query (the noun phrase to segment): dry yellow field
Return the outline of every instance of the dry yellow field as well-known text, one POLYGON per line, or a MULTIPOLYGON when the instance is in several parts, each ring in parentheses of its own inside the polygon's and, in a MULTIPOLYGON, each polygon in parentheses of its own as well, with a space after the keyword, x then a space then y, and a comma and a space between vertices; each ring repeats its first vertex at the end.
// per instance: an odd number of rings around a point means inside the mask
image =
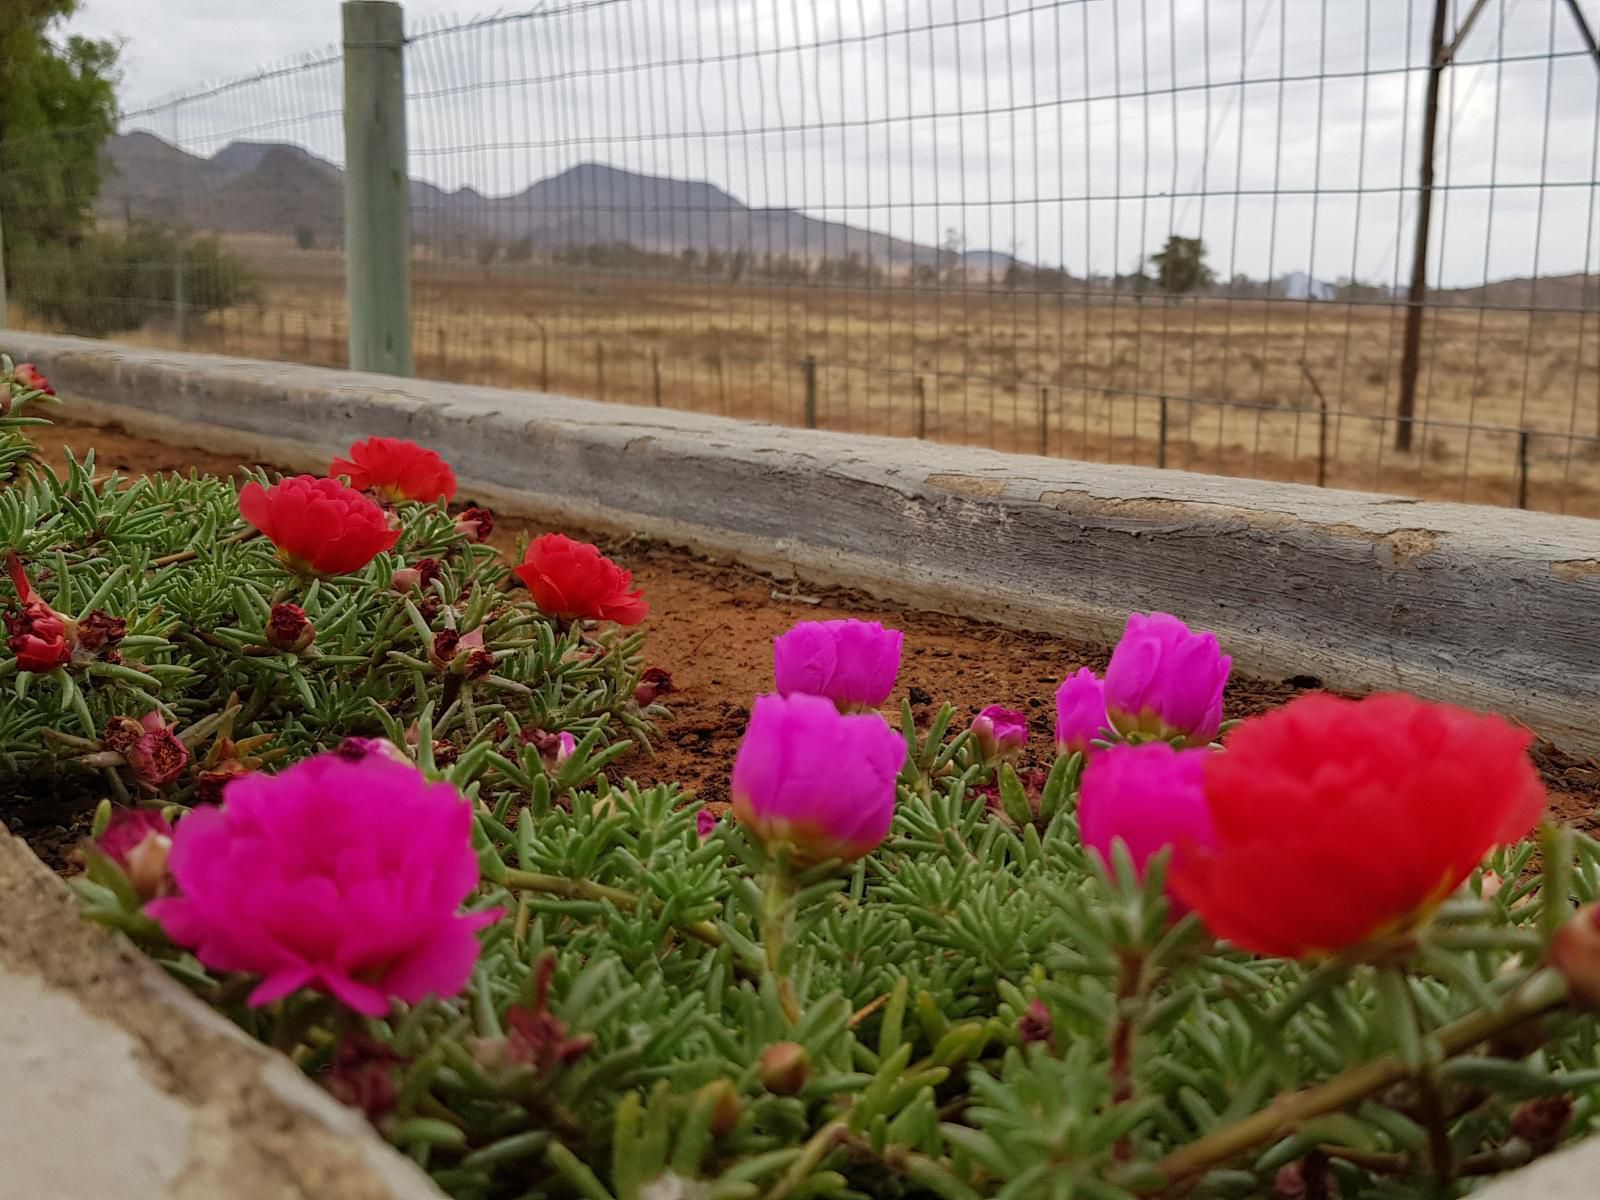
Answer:
MULTIPOLYGON (((1403 455, 1393 448, 1402 312, 1393 305, 1123 298, 1118 301, 957 289, 938 294, 895 287, 853 288, 628 277, 536 265, 480 267, 419 257, 414 268, 414 354, 422 377, 527 388, 796 424, 805 421, 808 373, 813 375, 816 424, 825 429, 909 436, 1016 451, 1315 483, 1321 457, 1327 485, 1444 499, 1515 505, 1526 455, 1526 504, 1534 508, 1600 517, 1600 314, 1430 309, 1425 324, 1414 449, 1403 455)), ((286 239, 238 237, 230 245, 253 262, 262 282, 262 303, 189 321, 186 345, 218 352, 337 365, 345 361, 342 261, 334 251, 299 251, 286 239)), ((126 340, 170 346, 175 330, 154 323, 126 340)))

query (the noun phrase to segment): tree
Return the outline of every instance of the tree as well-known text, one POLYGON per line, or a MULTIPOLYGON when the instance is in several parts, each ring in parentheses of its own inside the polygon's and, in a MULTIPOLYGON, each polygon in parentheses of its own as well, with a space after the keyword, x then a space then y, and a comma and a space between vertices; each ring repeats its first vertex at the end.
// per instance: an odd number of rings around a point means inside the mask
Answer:
POLYGON ((74 35, 62 42, 51 36, 56 26, 78 9, 78 0, 10 0, 0 21, 0 216, 5 222, 4 241, 9 262, 31 246, 68 243, 82 236, 92 224, 92 206, 101 182, 100 148, 115 126, 118 44, 74 35))
POLYGON ((1207 285, 1212 281, 1212 272, 1204 263, 1206 251, 1202 239, 1170 235, 1163 250, 1150 256, 1151 265, 1155 268, 1155 281, 1162 291, 1172 294, 1185 293, 1207 285))

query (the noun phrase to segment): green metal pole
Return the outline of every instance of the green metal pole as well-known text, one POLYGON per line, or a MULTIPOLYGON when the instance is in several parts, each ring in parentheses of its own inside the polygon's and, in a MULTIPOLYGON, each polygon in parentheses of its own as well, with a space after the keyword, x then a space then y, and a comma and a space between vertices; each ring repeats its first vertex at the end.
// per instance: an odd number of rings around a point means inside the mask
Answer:
POLYGON ((3 215, 0 215, 0 329, 4 329, 7 324, 7 294, 4 260, 3 215))
POLYGON ((413 373, 410 328, 410 223, 405 121, 403 16, 400 4, 384 0, 345 0, 342 6, 343 30, 345 162, 345 244, 349 334, 349 365, 353 369, 408 376, 413 373))

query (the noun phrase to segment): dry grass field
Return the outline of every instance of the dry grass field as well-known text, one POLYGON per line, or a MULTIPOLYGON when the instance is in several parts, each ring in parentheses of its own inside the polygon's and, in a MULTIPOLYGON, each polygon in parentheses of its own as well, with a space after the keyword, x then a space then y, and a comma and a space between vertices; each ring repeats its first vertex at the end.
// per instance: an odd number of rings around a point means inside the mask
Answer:
MULTIPOLYGON (((1392 306, 1276 301, 1082 299, 951 287, 944 291, 623 277, 532 264, 479 266, 419 257, 414 268, 414 352, 419 375, 456 381, 553 390, 619 402, 662 405, 793 424, 804 423, 810 374, 818 427, 905 436, 1024 452, 1312 483, 1337 486, 1441 499, 1516 505, 1522 485, 1529 508, 1600 517, 1600 314, 1442 308, 1427 313, 1413 450, 1403 455, 1393 448, 1402 311, 1392 306)), ((261 277, 262 302, 188 321, 185 345, 215 352, 338 365, 345 361, 342 261, 335 251, 297 250, 288 239, 243 236, 229 239, 261 277)), ((173 345, 171 322, 153 322, 126 341, 173 345)))

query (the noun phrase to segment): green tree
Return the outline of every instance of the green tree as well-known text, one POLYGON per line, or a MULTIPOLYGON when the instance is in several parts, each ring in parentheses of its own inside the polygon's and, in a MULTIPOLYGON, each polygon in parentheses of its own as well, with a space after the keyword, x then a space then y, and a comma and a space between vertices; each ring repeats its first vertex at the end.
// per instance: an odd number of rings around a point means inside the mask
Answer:
POLYGON ((115 126, 118 44, 74 35, 61 39, 58 26, 78 8, 78 0, 8 0, 0 25, 0 220, 4 221, 6 251, 9 262, 32 247, 74 241, 88 230, 101 176, 100 150, 115 126))
POLYGON ((1150 256, 1151 265, 1155 268, 1155 281, 1162 291, 1172 294, 1186 293, 1209 284, 1213 274, 1205 262, 1206 251, 1202 239, 1170 235, 1163 250, 1150 256))

